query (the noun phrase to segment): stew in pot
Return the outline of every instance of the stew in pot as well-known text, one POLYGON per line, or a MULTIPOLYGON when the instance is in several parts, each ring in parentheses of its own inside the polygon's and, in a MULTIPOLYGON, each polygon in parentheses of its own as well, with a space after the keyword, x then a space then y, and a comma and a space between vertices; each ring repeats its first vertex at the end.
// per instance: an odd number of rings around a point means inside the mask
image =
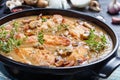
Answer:
POLYGON ((96 25, 88 21, 80 19, 67 17, 58 14, 52 15, 44 15, 40 14, 39 16, 31 16, 15 19, 4 24, 0 26, 0 54, 1 54, 9 58, 19 62, 26 63, 31 65, 42 66, 62 67, 76 66, 79 65, 89 64, 89 63, 97 60, 108 54, 112 51, 113 46, 112 45, 112 41, 109 35, 102 29, 101 29, 99 25, 96 25))

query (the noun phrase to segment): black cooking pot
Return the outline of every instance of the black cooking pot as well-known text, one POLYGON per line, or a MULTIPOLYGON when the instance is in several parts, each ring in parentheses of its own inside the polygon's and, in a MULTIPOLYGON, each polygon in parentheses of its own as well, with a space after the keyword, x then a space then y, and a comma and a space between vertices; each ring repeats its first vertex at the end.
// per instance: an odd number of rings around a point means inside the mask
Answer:
POLYGON ((4 24, 5 23, 14 19, 27 16, 38 15, 41 13, 44 15, 48 15, 59 14, 70 17, 77 18, 81 18, 91 22, 98 25, 107 32, 110 36, 113 42, 113 50, 106 56, 94 62, 84 65, 75 66, 69 67, 54 67, 36 66, 30 65, 18 62, 15 61, 5 57, 1 55, 0 56, 0 62, 1 60, 4 64, 4 65, 10 74, 11 74, 15 77, 19 77, 20 80, 31 80, 35 80, 35 78, 38 80, 38 77, 35 77, 32 79, 34 75, 35 76, 40 76, 43 78, 47 78, 47 80, 55 80, 55 79, 59 80, 61 77, 62 76, 69 76, 70 78, 70 75, 79 75, 79 78, 86 78, 88 75, 89 77, 95 75, 93 76, 98 76, 104 78, 108 77, 112 72, 113 70, 119 66, 120 62, 120 58, 116 56, 117 52, 118 44, 118 39, 116 35, 110 27, 101 21, 93 17, 83 14, 80 13, 76 11, 69 10, 51 9, 32 9, 30 10, 24 11, 11 14, 8 15, 0 19, 0 25, 4 24), (52 77, 53 75, 53 79, 49 79, 52 77), (27 79, 24 78, 27 77, 27 79), (45 75, 47 76, 42 76, 45 75), (57 74, 57 79, 56 77, 57 74))

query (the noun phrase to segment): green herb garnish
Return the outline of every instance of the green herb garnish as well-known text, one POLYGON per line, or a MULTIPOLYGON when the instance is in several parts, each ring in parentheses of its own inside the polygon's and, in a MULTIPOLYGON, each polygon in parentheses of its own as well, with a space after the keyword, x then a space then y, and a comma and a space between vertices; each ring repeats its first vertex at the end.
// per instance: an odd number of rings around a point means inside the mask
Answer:
POLYGON ((46 22, 47 20, 47 18, 42 18, 42 22, 46 22))
POLYGON ((105 35, 103 35, 102 34, 101 39, 104 45, 105 44, 107 43, 106 40, 107 42, 105 35))
POLYGON ((5 52, 6 53, 10 52, 11 51, 11 47, 7 44, 4 42, 3 41, 3 45, 0 47, 1 51, 5 52))
POLYGON ((17 31, 19 26, 20 26, 19 22, 15 21, 14 21, 13 25, 16 31, 17 31))
POLYGON ((98 37, 98 36, 94 34, 95 30, 91 30, 90 33, 88 40, 86 40, 87 45, 91 48, 90 49, 96 52, 99 52, 105 48, 106 42, 106 38, 103 34, 101 37, 98 37), (96 38, 100 38, 100 42, 99 40, 98 42, 96 38))
POLYGON ((17 47, 20 46, 22 44, 22 40, 18 39, 19 40, 12 38, 10 38, 5 41, 0 41, 0 50, 3 52, 7 53, 11 51, 15 48, 19 48, 17 47))
POLYGON ((57 26, 57 30, 60 31, 68 29, 68 25, 65 24, 61 24, 57 26))
POLYGON ((42 32, 39 32, 38 36, 38 40, 40 44, 43 44, 44 42, 44 38, 43 40, 44 36, 42 32))
POLYGON ((2 47, 1 50, 4 52, 9 52, 13 50, 14 48, 18 48, 22 43, 23 41, 24 40, 20 39, 9 38, 2 47), (5 48, 7 49, 4 49, 5 48))
POLYGON ((8 32, 4 30, 3 29, 0 33, 0 39, 6 38, 6 37, 8 33, 8 32))
POLYGON ((17 31, 19 26, 20 26, 18 22, 15 21, 13 24, 13 26, 12 30, 9 31, 11 32, 6 31, 4 27, 0 27, 1 31, 0 32, 0 51, 7 53, 11 51, 15 48, 17 48, 22 44, 23 40, 24 39, 15 39, 14 36, 17 31))

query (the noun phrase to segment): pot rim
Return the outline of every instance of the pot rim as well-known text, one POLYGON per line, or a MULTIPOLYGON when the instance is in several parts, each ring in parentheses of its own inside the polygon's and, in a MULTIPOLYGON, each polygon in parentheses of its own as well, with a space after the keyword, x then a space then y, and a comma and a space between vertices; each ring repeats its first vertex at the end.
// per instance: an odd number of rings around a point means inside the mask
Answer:
POLYGON ((22 11, 9 14, 1 18, 0 17, 0 21, 3 19, 8 17, 11 16, 25 12, 35 11, 39 10, 43 11, 41 10, 49 10, 60 11, 67 12, 71 12, 75 14, 78 14, 89 17, 95 20, 99 21, 110 29, 111 32, 115 34, 112 35, 114 35, 116 39, 116 43, 114 44, 115 46, 111 52, 106 56, 104 56, 104 57, 99 59, 99 60, 91 62, 91 63, 83 65, 80 65, 68 67, 54 67, 40 66, 30 65, 25 63, 19 62, 16 61, 8 58, 0 54, 0 57, 3 62, 3 63, 7 61, 8 62, 11 64, 24 67, 34 68, 41 69, 39 68, 46 69, 52 69, 56 70, 67 69, 72 69, 85 67, 93 65, 103 61, 110 57, 111 55, 115 53, 115 50, 116 52, 119 44, 118 43, 118 38, 117 34, 113 31, 111 27, 110 27, 105 23, 101 21, 94 17, 90 16, 86 14, 84 14, 80 12, 72 10, 65 10, 61 9, 47 8, 48 9, 41 8, 37 8, 35 9, 31 9, 22 11))

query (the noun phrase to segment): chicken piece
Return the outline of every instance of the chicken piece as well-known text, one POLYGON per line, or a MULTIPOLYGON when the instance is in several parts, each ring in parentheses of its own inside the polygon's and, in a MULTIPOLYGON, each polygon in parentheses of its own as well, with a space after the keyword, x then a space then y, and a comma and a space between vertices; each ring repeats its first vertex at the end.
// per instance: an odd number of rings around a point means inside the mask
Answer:
POLYGON ((79 25, 79 26, 72 28, 69 29, 69 31, 70 35, 76 39, 81 38, 82 35, 86 33, 87 30, 89 33, 89 29, 83 26, 79 25))
POLYGON ((63 21, 64 24, 70 25, 74 25, 75 22, 71 20, 64 18, 63 21))
POLYGON ((53 16, 53 20, 54 22, 59 24, 62 23, 63 19, 64 18, 60 15, 56 15, 58 14, 54 15, 53 16))
POLYGON ((53 45, 54 46, 59 45, 68 46, 70 44, 70 40, 65 37, 57 36, 45 35, 44 36, 45 44, 53 45))
POLYGON ((48 20, 47 19, 47 24, 50 28, 55 27, 55 24, 52 19, 48 20))
POLYGON ((76 65, 76 57, 72 55, 66 58, 66 62, 63 64, 67 67, 68 67, 76 65))
POLYGON ((47 22, 44 22, 39 29, 40 30, 48 29, 48 27, 47 22))
POLYGON ((49 53, 50 52, 46 50, 42 50, 31 48, 20 48, 16 50, 15 53, 21 58, 32 63, 34 65, 47 66, 53 65, 55 62, 55 56, 53 54, 49 53))
POLYGON ((34 20, 35 21, 31 21, 29 24, 30 28, 33 29, 37 27, 40 27, 42 22, 41 20, 34 20))
POLYGON ((76 39, 80 38, 80 34, 83 34, 84 32, 85 31, 81 28, 71 28, 69 31, 70 35, 76 39))
POLYGON ((12 59, 20 62, 31 64, 31 62, 25 58, 23 54, 20 54, 18 52, 19 49, 18 48, 14 49, 14 51, 10 52, 10 54, 9 54, 10 56, 9 57, 10 57, 10 59, 12 59), (15 51, 15 52, 14 52, 15 51))
MULTIPOLYGON (((65 37, 57 36, 48 35, 44 35, 43 40, 44 38, 44 44, 49 45, 56 46, 60 45, 67 46, 70 44, 70 40, 65 37)), ((26 43, 34 43, 38 42, 38 37, 36 36, 31 36, 27 38, 26 43)))
POLYGON ((55 66, 59 67, 64 65, 64 60, 62 59, 58 61, 55 63, 55 66))
POLYGON ((85 46, 81 46, 76 48, 75 48, 69 57, 73 56, 73 58, 74 56, 76 60, 80 60, 82 64, 82 62, 89 59, 88 53, 89 53, 87 48, 83 47, 85 46))

